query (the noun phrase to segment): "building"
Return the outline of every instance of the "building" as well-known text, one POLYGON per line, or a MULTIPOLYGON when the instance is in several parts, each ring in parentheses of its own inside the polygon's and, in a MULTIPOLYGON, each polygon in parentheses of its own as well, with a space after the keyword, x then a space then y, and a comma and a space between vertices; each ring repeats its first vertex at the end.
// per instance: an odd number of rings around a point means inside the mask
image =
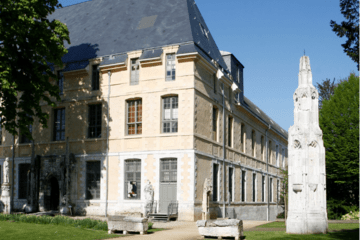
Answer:
MULTIPOLYGON (((63 69, 53 66, 60 80, 51 80, 61 88, 61 99, 56 108, 43 104, 43 108, 50 116, 48 123, 49 128, 44 128, 36 121, 32 127, 33 143, 21 135, 16 137, 13 188, 14 208, 21 210, 27 201, 40 211, 55 210, 66 204, 71 204, 73 213, 85 215, 114 215, 145 212, 144 187, 149 180, 154 188, 154 197, 157 212, 167 212, 169 204, 177 207, 178 219, 190 221, 201 219, 203 185, 206 178, 210 178, 213 185, 210 206, 210 214, 212 218, 224 216, 224 209, 234 217, 242 219, 274 219, 279 212, 279 194, 281 171, 287 164, 287 133, 244 95, 243 82, 243 65, 230 52, 220 52, 194 0, 161 1, 157 0, 94 0, 58 9, 48 17, 66 23, 70 32, 71 45, 65 45, 70 52, 62 58, 65 65, 63 69)), ((3 130, 0 151, 1 165, 6 157, 12 159, 12 136, 3 130)))

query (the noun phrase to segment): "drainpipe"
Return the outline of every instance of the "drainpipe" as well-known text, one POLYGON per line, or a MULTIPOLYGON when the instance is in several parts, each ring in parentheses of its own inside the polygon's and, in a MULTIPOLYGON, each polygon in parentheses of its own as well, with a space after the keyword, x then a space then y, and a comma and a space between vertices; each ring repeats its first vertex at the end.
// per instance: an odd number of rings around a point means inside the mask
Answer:
POLYGON ((108 90, 107 109, 107 130, 106 137, 107 141, 106 162, 106 196, 105 203, 105 217, 107 217, 108 203, 108 187, 109 163, 109 121, 110 123, 109 118, 110 98, 110 89, 111 71, 108 71, 108 90))
POLYGON ((15 137, 13 134, 13 141, 12 158, 12 178, 11 189, 10 206, 10 215, 13 211, 14 205, 14 176, 15 160, 15 137))
POLYGON ((226 125, 225 116, 225 86, 223 82, 222 84, 222 98, 223 116, 223 214, 224 218, 226 217, 226 213, 225 194, 226 189, 225 186, 225 156, 226 152, 225 145, 225 132, 226 128, 225 123, 226 125))
POLYGON ((267 135, 268 130, 272 129, 271 128, 271 126, 269 123, 268 129, 266 129, 265 133, 266 149, 266 168, 267 180, 268 184, 267 185, 268 190, 267 194, 268 192, 267 205, 267 221, 269 221, 270 208, 269 207, 270 196, 269 193, 270 189, 269 174, 268 165, 269 157, 268 159, 269 154, 267 135))

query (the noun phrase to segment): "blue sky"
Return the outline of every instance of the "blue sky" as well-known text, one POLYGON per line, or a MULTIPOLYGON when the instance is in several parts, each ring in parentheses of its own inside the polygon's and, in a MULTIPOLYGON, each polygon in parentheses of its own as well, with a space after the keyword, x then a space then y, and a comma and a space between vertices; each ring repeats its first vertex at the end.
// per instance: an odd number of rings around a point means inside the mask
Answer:
MULTIPOLYGON (((225 0, 221 1, 215 0, 197 0, 196 2, 219 49, 232 52, 245 67, 244 72, 244 94, 283 128, 287 131, 294 122, 293 115, 293 100, 292 96, 297 87, 300 57, 304 54, 304 48, 309 57, 313 75, 313 82, 314 86, 327 78, 338 80, 349 76, 351 72, 358 72, 355 64, 343 51, 341 44, 345 42, 345 38, 340 38, 331 30, 330 20, 340 21, 345 20, 340 12, 339 0, 225 0)), ((84 0, 59 0, 63 7, 82 2, 84 0)))

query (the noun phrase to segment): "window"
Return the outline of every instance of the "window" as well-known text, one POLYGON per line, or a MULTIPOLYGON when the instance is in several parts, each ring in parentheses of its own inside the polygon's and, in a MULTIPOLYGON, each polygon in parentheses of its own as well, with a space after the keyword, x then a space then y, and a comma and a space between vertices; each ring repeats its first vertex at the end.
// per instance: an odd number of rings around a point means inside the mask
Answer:
POLYGON ((100 199, 100 175, 101 177, 100 168, 100 161, 90 161, 86 162, 86 199, 100 199))
POLYGON ((54 133, 53 140, 56 141, 61 141, 65 140, 65 108, 61 108, 63 109, 55 109, 54 112, 54 133))
POLYGON ((285 148, 283 148, 282 151, 282 167, 285 168, 285 148))
POLYGON ((30 164, 19 164, 19 181, 18 198, 21 199, 26 199, 29 193, 28 194, 28 190, 30 186, 27 186, 31 183, 29 182, 30 178, 30 164))
POLYGON ((92 72, 92 90, 99 90, 99 65, 93 65, 92 72))
POLYGON ((233 191, 233 174, 234 170, 231 166, 229 169, 229 177, 228 181, 229 185, 229 201, 231 201, 232 203, 234 194, 233 191))
POLYGON ((252 137, 251 135, 252 139, 252 156, 255 157, 256 148, 255 144, 256 146, 256 134, 254 130, 252 132, 252 137))
POLYGON ((167 54, 166 57, 166 81, 171 81, 175 80, 175 72, 176 67, 175 62, 175 54, 167 54))
POLYGON ((137 58, 135 59, 131 59, 131 72, 130 81, 130 85, 138 85, 139 81, 139 59, 137 58))
POLYGON ((163 114, 162 125, 162 129, 163 133, 178 132, 178 98, 177 96, 175 97, 169 97, 163 98, 163 111, 162 116, 163 114))
POLYGON ((89 105, 89 119, 88 134, 88 138, 101 138, 101 131, 102 113, 102 104, 97 104, 95 105, 89 105))
POLYGON ((125 163, 125 195, 125 199, 141 199, 141 160, 126 160, 125 163))
POLYGON ((265 176, 262 176, 262 202, 265 202, 265 178, 266 180, 265 176))
POLYGON ((280 146, 276 145, 276 166, 279 167, 279 147, 280 146))
POLYGON ((138 100, 132 100, 127 102, 128 108, 127 115, 127 134, 130 135, 138 134, 142 134, 142 100, 140 99, 138 100))
POLYGON ((256 202, 256 173, 253 173, 253 181, 252 186, 253 184, 253 190, 252 188, 253 192, 252 197, 253 202, 256 202))
POLYGON ((213 167, 213 201, 217 201, 219 200, 218 197, 218 182, 219 166, 218 164, 214 164, 213 167))
POLYGON ((245 190, 246 186, 246 171, 242 171, 242 184, 241 188, 242 192, 241 196, 242 202, 245 202, 246 200, 246 188, 245 190))
POLYGON ((62 95, 63 95, 63 91, 64 79, 63 72, 61 71, 56 72, 58 73, 58 80, 59 94, 62 95))
POLYGON ((273 183, 273 179, 271 178, 270 177, 269 190, 269 202, 273 202, 273 190, 272 192, 273 185, 272 187, 273 183))
POLYGON ((228 146, 231 147, 232 147, 232 134, 233 118, 229 116, 228 119, 228 146))
POLYGON ((217 129, 218 113, 218 109, 214 107, 213 108, 213 112, 212 127, 212 140, 217 141, 217 129))
POLYGON ((261 160, 264 160, 264 154, 265 156, 264 151, 264 136, 261 136, 261 160))
POLYGON ((246 138, 245 133, 245 125, 243 124, 241 124, 241 149, 244 153, 245 151, 245 136, 246 138))
POLYGON ((216 74, 213 74, 213 87, 214 93, 217 93, 217 79, 216 74))
POLYGON ((161 162, 160 181, 163 183, 167 182, 170 183, 172 182, 175 183, 177 182, 177 159, 162 159, 161 162))
POLYGON ((272 151, 271 147, 272 149, 272 143, 273 142, 269 141, 268 152, 268 160, 271 165, 271 163, 272 151))
MULTIPOLYGON (((31 140, 23 133, 21 133, 20 138, 20 143, 31 143, 31 140)), ((31 123, 28 127, 30 134, 32 134, 32 126, 31 123)))

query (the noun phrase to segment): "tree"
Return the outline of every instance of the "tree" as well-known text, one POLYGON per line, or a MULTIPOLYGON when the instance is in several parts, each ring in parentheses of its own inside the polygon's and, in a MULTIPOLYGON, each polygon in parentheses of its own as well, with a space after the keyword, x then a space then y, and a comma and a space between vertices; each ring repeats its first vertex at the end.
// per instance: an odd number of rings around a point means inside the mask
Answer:
POLYGON ((340 215, 346 212, 349 207, 358 207, 359 199, 359 78, 352 73, 347 81, 340 82, 334 90, 334 95, 328 100, 324 100, 322 108, 319 115, 320 125, 323 132, 323 138, 326 151, 327 191, 328 206, 332 208, 332 212, 338 212, 338 214, 334 213, 334 215, 340 215))
POLYGON ((323 80, 323 81, 320 85, 318 82, 316 88, 318 89, 319 95, 319 109, 323 108, 322 107, 322 102, 325 100, 329 100, 330 98, 334 93, 334 89, 336 86, 335 81, 335 77, 332 83, 330 79, 323 80))
POLYGON ((18 130, 27 135, 28 138, 32 139, 28 127, 36 117, 44 127, 47 127, 47 122, 48 114, 42 111, 40 102, 44 101, 51 106, 55 106, 54 100, 60 100, 58 86, 50 83, 49 78, 57 79, 57 77, 52 71, 50 67, 50 63, 62 67, 61 57, 68 52, 63 45, 65 39, 70 45, 69 32, 66 25, 57 20, 49 21, 46 17, 58 8, 62 7, 57 0, 1 0, 0 7, 0 97, 1 101, 0 108, 1 125, 13 135, 17 135, 18 130))
MULTIPOLYGON (((281 169, 281 173, 283 177, 283 178, 281 181, 282 187, 280 193, 280 201, 283 202, 284 206, 284 217, 285 221, 287 218, 288 202, 288 167, 287 165, 285 170, 281 169)), ((285 222, 286 225, 286 221, 285 222)))
POLYGON ((337 36, 342 37, 346 36, 347 40, 342 46, 344 48, 344 52, 357 64, 358 71, 359 69, 359 4, 358 0, 340 0, 340 6, 342 15, 343 14, 347 21, 343 21, 339 24, 332 20, 330 21, 330 25, 337 36))

